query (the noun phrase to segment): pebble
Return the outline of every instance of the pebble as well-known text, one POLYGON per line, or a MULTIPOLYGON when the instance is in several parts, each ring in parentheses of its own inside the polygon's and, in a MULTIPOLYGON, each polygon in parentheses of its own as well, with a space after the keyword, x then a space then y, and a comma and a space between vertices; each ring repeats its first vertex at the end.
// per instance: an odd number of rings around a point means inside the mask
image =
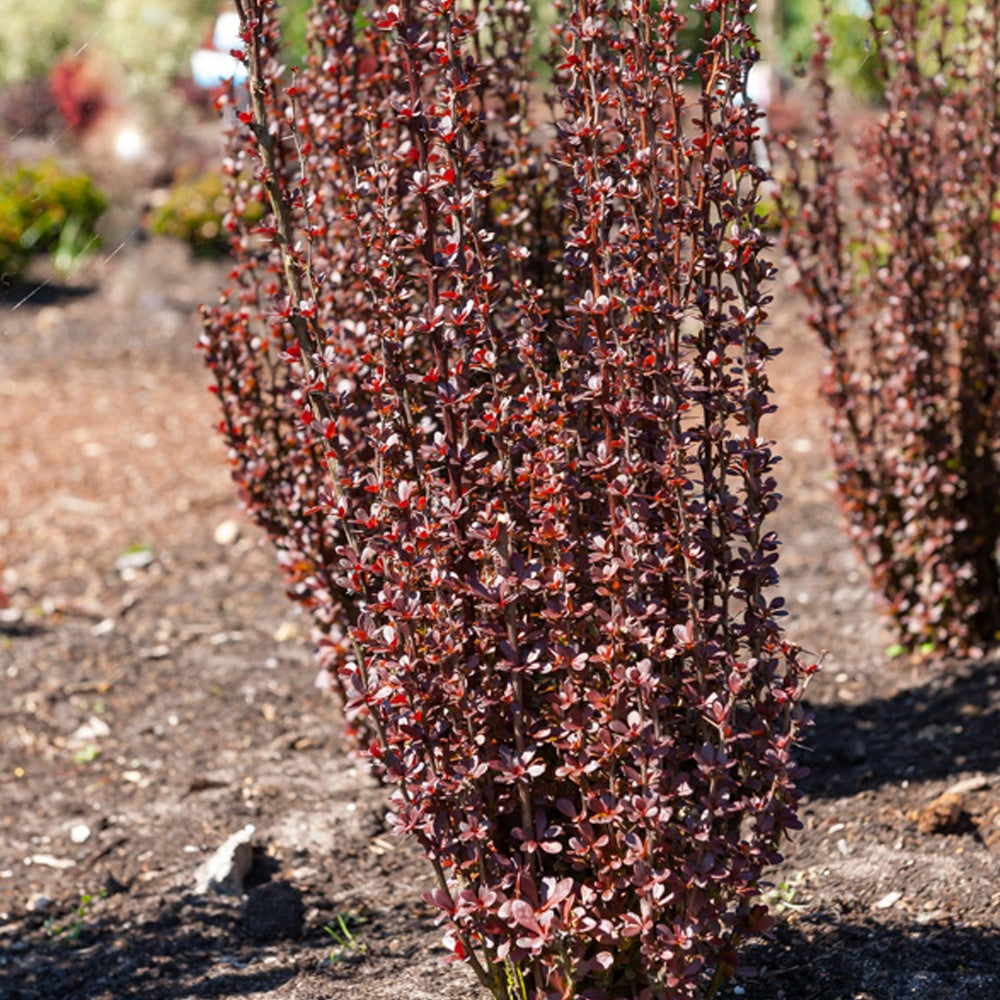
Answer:
POLYGON ((153 563, 155 557, 152 549, 143 547, 122 553, 115 561, 116 568, 121 573, 127 570, 136 570, 145 568, 149 566, 153 563))
POLYGON ((91 716, 88 721, 82 724, 74 732, 70 738, 72 742, 87 743, 107 737, 111 734, 111 730, 107 723, 97 716, 91 716))
POLYGON ((945 794, 963 795, 985 789, 990 787, 990 779, 987 775, 982 774, 969 777, 958 781, 954 783, 947 789, 945 794))
POLYGON ((228 547, 233 545, 241 537, 241 527, 239 522, 234 519, 226 519, 218 524, 214 531, 213 538, 215 543, 223 547, 228 547))
POLYGON ((51 900, 47 897, 39 893, 34 893, 28 900, 26 904, 26 909, 30 912, 43 913, 47 911, 51 905, 51 900))
POLYGON ((282 622, 277 628, 274 633, 274 640, 280 643, 290 641, 298 638, 300 634, 298 628, 294 623, 288 622, 282 622))
POLYGON ((874 904, 874 908, 882 910, 888 909, 894 906, 902 897, 901 891, 892 891, 880 899, 874 904))
POLYGON ((65 318, 62 311, 58 307, 52 306, 45 306, 38 311, 35 319, 37 331, 41 334, 46 335, 55 332, 59 326, 65 323, 65 318))
POLYGON ((76 862, 70 859, 62 859, 49 854, 36 854, 25 859, 25 863, 48 867, 59 870, 67 869, 75 866, 76 862))
POLYGON ((965 801, 963 795, 953 792, 944 792, 920 810, 917 820, 918 829, 925 834, 947 834, 956 832, 961 822, 965 805, 965 801))
POLYGON ((80 823, 72 826, 69 833, 70 839, 74 844, 83 844, 91 837, 91 828, 86 824, 80 823))
POLYGON ((256 831, 252 824, 248 824, 241 830, 236 832, 225 841, 208 860, 199 867, 195 874, 195 893, 201 895, 211 892, 235 895, 241 895, 244 890, 243 883, 252 865, 253 857, 252 839, 256 831))

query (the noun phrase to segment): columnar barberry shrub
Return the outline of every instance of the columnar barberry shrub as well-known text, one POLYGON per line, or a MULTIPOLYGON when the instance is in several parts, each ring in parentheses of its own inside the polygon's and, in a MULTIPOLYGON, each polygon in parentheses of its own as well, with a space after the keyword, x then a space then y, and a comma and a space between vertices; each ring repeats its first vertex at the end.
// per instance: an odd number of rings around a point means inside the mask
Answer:
POLYGON ((735 967, 735 943, 767 923, 758 881, 794 820, 793 751, 806 666, 781 636, 775 584, 778 541, 766 523, 778 500, 762 419, 773 407, 765 368, 774 351, 763 339, 771 270, 754 216, 762 173, 752 161, 755 109, 738 100, 755 53, 747 2, 704 2, 704 44, 692 65, 676 43, 681 20, 672 4, 582 0, 565 5, 552 44, 553 110, 535 118, 527 4, 409 0, 380 7, 326 0, 315 7, 310 64, 281 83, 271 0, 240 0, 251 86, 231 164, 238 263, 229 295, 207 314, 203 346, 215 374, 237 478, 253 512, 277 541, 293 594, 311 606, 324 633, 321 652, 371 736, 368 752, 394 787, 394 826, 419 840, 438 878, 430 898, 450 922, 454 947, 497 998, 684 998, 712 991, 735 967), (250 203, 270 204, 254 234, 240 226, 250 203))
POLYGON ((903 648, 964 653, 996 640, 1000 623, 1000 392, 1000 79, 997 56, 1000 2, 969 5, 965 16, 952 24, 947 5, 894 1, 881 6, 873 23, 872 54, 886 83, 886 107, 876 126, 859 142, 860 178, 853 193, 844 182, 843 143, 835 127, 825 60, 830 41, 821 35, 816 65, 820 106, 818 137, 803 154, 794 147, 785 210, 790 224, 788 244, 813 307, 809 318, 827 351, 826 393, 832 405, 833 449, 840 495, 854 539, 893 618, 903 648))

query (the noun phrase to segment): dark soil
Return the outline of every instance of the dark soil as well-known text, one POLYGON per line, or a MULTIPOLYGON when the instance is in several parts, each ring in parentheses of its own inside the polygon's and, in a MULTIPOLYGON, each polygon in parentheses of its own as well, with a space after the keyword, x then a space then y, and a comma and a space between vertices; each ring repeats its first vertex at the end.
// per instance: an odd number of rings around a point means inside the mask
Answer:
MULTIPOLYGON (((198 334, 197 305, 215 296, 227 266, 193 261, 179 244, 131 241, 66 281, 7 289, 0 312, 0 547, 12 607, 0 614, 0 995, 11 1000, 242 997, 446 1000, 483 995, 467 969, 446 965, 431 911, 420 899, 430 880, 416 849, 385 834, 385 795, 339 742, 336 708, 314 685, 307 622, 285 598, 271 553, 237 508, 202 364, 193 347, 198 334), (244 896, 197 895, 195 870, 226 838, 251 823, 256 853, 244 896), (323 929, 342 919, 352 938, 343 947, 323 929)), ((886 659, 887 640, 834 508, 817 386, 818 355, 788 289, 780 289, 771 339, 787 348, 772 370, 781 408, 770 429, 780 444, 785 502, 775 524, 784 540, 783 573, 790 637, 827 656, 809 695, 816 722, 807 742, 802 823, 767 893, 780 918, 772 943, 750 943, 745 958, 758 974, 722 991, 727 1000, 987 1000, 1000 994, 1000 660, 924 667, 886 659)))

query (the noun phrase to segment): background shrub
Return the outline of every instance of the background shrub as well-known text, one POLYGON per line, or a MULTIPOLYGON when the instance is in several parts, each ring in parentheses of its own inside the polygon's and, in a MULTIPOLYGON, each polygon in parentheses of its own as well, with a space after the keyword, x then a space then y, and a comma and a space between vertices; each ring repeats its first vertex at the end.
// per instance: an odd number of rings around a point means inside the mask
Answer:
POLYGON ((238 265, 225 300, 207 313, 203 345, 223 407, 223 429, 249 509, 277 542, 291 593, 316 614, 322 662, 341 679, 350 715, 364 721, 374 762, 394 785, 394 827, 418 838, 437 874, 432 900, 450 923, 454 947, 496 997, 691 998, 733 972, 739 938, 767 925, 758 880, 794 821, 793 750, 805 666, 779 633, 775 536, 764 524, 777 503, 773 454, 759 427, 771 407, 764 331, 771 269, 754 215, 762 174, 750 157, 754 110, 734 103, 754 54, 748 2, 722 2, 696 63, 680 59, 675 12, 639 3, 566 6, 550 52, 558 95, 550 118, 532 122, 527 7, 517 0, 472 9, 435 0, 382 8, 325 0, 315 7, 312 60, 289 88, 282 85, 272 3, 239 3, 247 32, 251 100, 230 157, 238 265), (272 207, 257 227, 242 220, 263 192, 272 207), (681 82, 695 74, 701 92, 690 100, 681 82), (270 247, 255 254, 252 232, 270 236, 270 247))
MULTIPOLYGON (((230 206, 224 176, 218 171, 208 171, 203 173, 182 172, 156 202, 149 213, 148 226, 154 233, 182 240, 188 243, 198 256, 217 257, 230 251, 231 235, 225 225, 225 216, 230 206)), ((261 219, 263 212, 258 202, 255 207, 248 206, 242 218, 250 226, 261 219)))
POLYGON ((94 126, 110 105, 113 88, 110 81, 90 62, 76 57, 62 57, 55 63, 49 76, 48 85, 49 92, 65 126, 72 132, 81 133, 94 126))
POLYGON ((18 277, 35 253, 51 253, 59 266, 68 267, 83 253, 100 245, 94 226, 106 208, 106 200, 88 176, 65 173, 54 161, 21 167, 0 172, 0 275, 5 282, 18 277))
POLYGON ((970 7, 954 25, 941 5, 893 1, 879 9, 882 32, 872 36, 871 51, 886 85, 886 109, 875 128, 859 142, 861 169, 853 194, 842 184, 844 152, 830 109, 829 37, 821 32, 816 77, 820 106, 818 137, 809 151, 788 144, 792 169, 785 206, 789 248, 813 307, 809 317, 827 351, 825 390, 833 409, 833 450, 840 495, 854 539, 898 629, 899 643, 907 650, 969 652, 995 640, 1000 623, 1000 396, 1000 85, 996 57, 1000 4, 995 0, 970 7))
POLYGON ((95 0, 40 0, 36 3, 7 5, 0 23, 0 84, 44 79, 57 58, 86 30, 85 24, 96 6, 95 0))
POLYGON ((816 49, 813 33, 816 25, 822 21, 829 43, 825 57, 830 74, 860 99, 872 102, 882 100, 885 86, 879 75, 878 64, 872 57, 870 43, 872 7, 866 0, 840 0, 836 4, 824 5, 823 0, 795 0, 783 4, 785 31, 780 45, 785 68, 806 72, 816 49))
MULTIPOLYGON (((29 4, 8 4, 0 23, 0 85, 45 79, 60 57, 94 56, 97 63, 117 75, 130 96, 162 102, 165 91, 177 78, 188 76, 191 53, 211 37, 213 21, 222 7, 217 0, 158 0, 154 3, 131 0, 37 0, 29 4)), ((308 0, 291 0, 280 7, 293 62, 304 55, 305 13, 309 6, 308 0)))

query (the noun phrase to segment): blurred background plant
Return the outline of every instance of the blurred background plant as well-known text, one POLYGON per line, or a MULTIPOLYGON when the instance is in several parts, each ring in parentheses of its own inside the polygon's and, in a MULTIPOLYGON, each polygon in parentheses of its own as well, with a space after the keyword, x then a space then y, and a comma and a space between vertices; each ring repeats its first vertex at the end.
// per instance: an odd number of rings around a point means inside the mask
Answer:
POLYGON ((34 254, 48 253, 59 270, 66 272, 83 256, 100 245, 95 226, 106 207, 106 199, 88 176, 66 172, 55 162, 49 161, 32 166, 26 165, 0 172, 0 280, 6 282, 20 276, 34 254))
MULTIPOLYGON (((62 58, 110 63, 122 80, 127 97, 156 100, 178 79, 188 75, 191 53, 210 39, 214 20, 218 13, 232 9, 232 5, 212 0, 39 0, 31 4, 11 4, 0 21, 0 86, 33 81, 45 81, 62 58)), ((309 0, 291 0, 282 7, 290 57, 303 58, 305 51, 305 29, 309 0)))
POLYGON ((63 58, 107 60, 119 70, 129 96, 155 96, 185 71, 189 58, 211 24, 218 5, 216 0, 158 0, 154 3, 131 0, 39 0, 35 3, 11 5, 0 22, 0 84, 47 79, 54 66, 63 58))
MULTIPOLYGON (((833 5, 825 26, 831 38, 829 67, 832 75, 847 85, 855 96, 869 102, 878 102, 884 93, 884 85, 878 76, 876 60, 872 59, 869 45, 871 8, 867 0, 840 0, 833 5)), ((783 68, 794 73, 804 73, 815 50, 813 30, 823 15, 820 0, 784 0, 782 7, 781 40, 780 47, 783 68)))
POLYGON ((0 84, 9 84, 44 79, 60 55, 81 43, 92 30, 91 24, 100 0, 39 0, 35 3, 7 5, 0 23, 0 84))
MULTIPOLYGON (((190 245, 196 256, 212 258, 221 256, 229 251, 230 235, 225 226, 225 216, 230 206, 222 175, 218 171, 193 172, 182 170, 169 188, 157 192, 148 219, 148 227, 153 233, 182 240, 190 245)), ((259 221, 264 211, 258 204, 257 211, 251 204, 246 211, 251 223, 259 221)))

